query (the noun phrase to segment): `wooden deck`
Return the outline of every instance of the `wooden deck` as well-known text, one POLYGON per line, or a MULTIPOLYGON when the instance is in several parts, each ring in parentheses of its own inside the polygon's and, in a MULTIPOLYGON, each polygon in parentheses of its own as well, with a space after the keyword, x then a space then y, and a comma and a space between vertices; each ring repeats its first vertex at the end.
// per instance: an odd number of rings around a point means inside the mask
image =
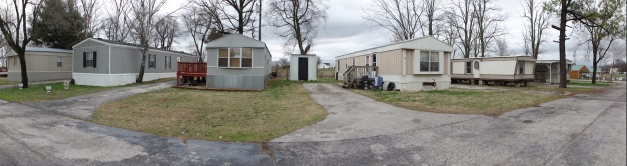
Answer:
POLYGON ((182 78, 183 77, 206 77, 207 71, 207 65, 206 63, 192 62, 178 62, 177 77, 177 84, 178 86, 180 82, 182 78))
POLYGON ((378 76, 378 66, 349 66, 349 67, 344 74, 343 72, 344 83, 343 87, 348 88, 357 88, 358 82, 358 81, 362 79, 360 78, 365 75, 369 75, 372 80, 378 76))

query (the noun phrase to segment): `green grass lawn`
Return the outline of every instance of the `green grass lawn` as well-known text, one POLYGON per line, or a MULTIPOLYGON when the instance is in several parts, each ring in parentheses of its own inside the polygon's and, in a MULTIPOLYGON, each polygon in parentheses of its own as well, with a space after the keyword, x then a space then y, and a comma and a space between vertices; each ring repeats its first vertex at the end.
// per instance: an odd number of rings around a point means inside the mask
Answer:
POLYGON ((300 85, 304 81, 288 81, 284 79, 272 79, 265 90, 260 92, 216 91, 181 89, 174 88, 140 94, 127 98, 102 105, 98 108, 93 117, 92 122, 100 124, 171 137, 186 139, 197 139, 223 141, 264 142, 292 132, 304 126, 312 124, 326 117, 327 113, 324 108, 311 99, 306 90, 300 85))
POLYGON ((12 102, 24 102, 41 101, 56 100, 76 96, 100 92, 102 91, 126 87, 143 85, 160 82, 175 80, 172 78, 167 78, 169 79, 164 79, 149 81, 142 83, 111 87, 84 86, 82 85, 70 85, 69 89, 64 89, 63 83, 57 83, 34 85, 30 85, 29 88, 22 88, 24 89, 14 88, 0 89, 0 99, 12 102), (45 90, 45 86, 52 86, 52 90, 49 94, 45 90))
POLYGON ((486 90, 468 90, 456 89, 421 92, 407 92, 385 91, 368 91, 353 89, 351 90, 355 92, 372 98, 376 100, 392 104, 401 107, 416 110, 439 113, 469 114, 499 115, 505 112, 521 108, 536 106, 542 103, 558 99, 560 96, 556 94, 547 94, 518 91, 486 90))

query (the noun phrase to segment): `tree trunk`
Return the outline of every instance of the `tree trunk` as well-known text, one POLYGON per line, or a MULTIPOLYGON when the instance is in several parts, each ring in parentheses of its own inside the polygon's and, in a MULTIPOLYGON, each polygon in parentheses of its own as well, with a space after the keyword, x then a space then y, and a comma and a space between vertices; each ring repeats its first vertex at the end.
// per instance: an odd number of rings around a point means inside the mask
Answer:
POLYGON ((28 78, 27 73, 27 68, 25 58, 25 51, 19 50, 18 57, 19 57, 21 72, 21 76, 23 87, 24 88, 28 88, 29 86, 28 78))
POLYGON ((141 83, 143 82, 143 78, 145 69, 146 59, 146 52, 143 52, 141 64, 140 69, 138 76, 136 80, 136 83, 141 83))
POLYGON ((567 88, 566 77, 566 63, 565 42, 565 31, 567 19, 567 0, 561 0, 561 5, 560 20, 559 41, 560 61, 560 70, 559 74, 560 78, 559 88, 567 88))

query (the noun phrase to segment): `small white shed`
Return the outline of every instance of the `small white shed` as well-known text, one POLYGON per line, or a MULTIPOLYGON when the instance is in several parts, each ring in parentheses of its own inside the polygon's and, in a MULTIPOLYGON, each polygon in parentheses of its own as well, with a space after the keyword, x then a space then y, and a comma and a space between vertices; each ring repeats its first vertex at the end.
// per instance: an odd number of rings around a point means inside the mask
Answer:
POLYGON ((292 54, 290 60, 290 73, 289 80, 306 80, 304 81, 316 80, 317 74, 317 59, 315 54, 300 55, 298 54, 292 54))

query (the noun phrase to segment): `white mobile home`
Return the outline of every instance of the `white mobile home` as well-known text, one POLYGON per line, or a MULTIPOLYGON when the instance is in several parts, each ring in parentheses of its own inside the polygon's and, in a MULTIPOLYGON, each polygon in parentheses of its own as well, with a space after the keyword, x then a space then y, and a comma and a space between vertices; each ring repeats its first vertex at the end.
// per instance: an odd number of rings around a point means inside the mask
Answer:
MULTIPOLYGON (((27 47, 25 53, 27 72, 27 76, 30 81, 59 80, 62 79, 68 79, 72 78, 72 50, 49 48, 31 47, 27 47)), ((21 69, 19 59, 16 52, 12 51, 8 54, 8 80, 11 81, 17 82, 21 81, 21 69)))
MULTIPOLYGON (((73 62, 72 77, 75 81, 77 85, 102 86, 114 86, 134 83, 138 75, 142 59, 142 55, 137 45, 129 43, 108 40, 97 38, 89 38, 73 46, 73 62)), ((176 77, 177 67, 177 62, 195 62, 197 57, 183 52, 153 48, 149 48, 148 55, 146 61, 143 81, 147 81, 164 78, 176 77)))
POLYGON ((453 83, 460 83, 464 81, 468 81, 472 84, 479 84, 490 83, 494 84, 521 83, 527 84, 526 83, 534 81, 534 72, 536 61, 537 60, 529 56, 509 56, 505 57, 480 57, 474 58, 452 59, 451 62, 452 68, 451 79, 453 83))
POLYGON ((344 75, 353 71, 347 70, 355 68, 349 66, 376 66, 378 67, 372 76, 381 75, 385 83, 383 86, 386 87, 391 83, 395 84, 395 89, 399 89, 403 91, 421 91, 450 89, 450 77, 449 70, 451 54, 453 47, 431 36, 426 36, 418 38, 358 51, 336 57, 336 67, 338 79, 344 79, 344 75))

